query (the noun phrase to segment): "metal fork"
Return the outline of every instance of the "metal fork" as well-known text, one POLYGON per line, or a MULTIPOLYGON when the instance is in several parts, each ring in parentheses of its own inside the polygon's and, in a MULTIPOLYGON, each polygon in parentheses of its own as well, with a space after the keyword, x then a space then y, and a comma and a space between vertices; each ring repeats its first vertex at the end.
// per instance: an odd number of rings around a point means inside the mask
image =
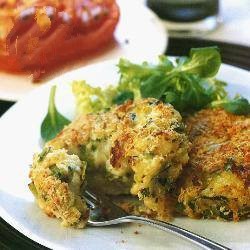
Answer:
POLYGON ((106 226, 132 222, 149 225, 170 233, 174 234, 187 240, 192 242, 197 245, 205 249, 222 250, 227 250, 231 249, 220 244, 201 236, 179 227, 172 224, 156 220, 154 220, 138 216, 129 215, 116 205, 105 195, 88 190, 86 190, 83 195, 90 209, 90 216, 88 221, 88 225, 96 227, 106 226))

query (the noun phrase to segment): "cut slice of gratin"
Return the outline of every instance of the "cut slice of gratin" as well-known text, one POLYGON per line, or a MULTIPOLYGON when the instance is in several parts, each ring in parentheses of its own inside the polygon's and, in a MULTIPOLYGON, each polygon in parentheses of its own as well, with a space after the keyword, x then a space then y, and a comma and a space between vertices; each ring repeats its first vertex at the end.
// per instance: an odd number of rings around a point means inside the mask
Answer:
POLYGON ((33 163, 30 172, 30 177, 32 181, 28 186, 34 195, 40 207, 48 216, 60 218, 63 226, 73 226, 77 228, 83 228, 86 224, 88 218, 89 212, 85 202, 80 195, 81 186, 83 185, 85 177, 85 164, 80 160, 78 156, 68 154, 65 149, 55 149, 46 146, 40 154, 34 154, 33 163))

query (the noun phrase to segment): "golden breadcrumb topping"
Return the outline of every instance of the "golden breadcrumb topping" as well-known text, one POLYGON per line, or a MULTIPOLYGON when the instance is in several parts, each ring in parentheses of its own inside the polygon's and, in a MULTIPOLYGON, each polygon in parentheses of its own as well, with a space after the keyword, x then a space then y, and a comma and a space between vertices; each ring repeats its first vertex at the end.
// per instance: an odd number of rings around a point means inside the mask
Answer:
POLYGON ((33 162, 30 172, 30 177, 32 181, 28 186, 36 198, 40 207, 48 216, 60 218, 63 226, 75 226, 73 227, 81 228, 85 226, 88 218, 88 210, 84 201, 80 195, 80 188, 83 183, 85 174, 85 166, 76 155, 68 155, 65 149, 59 149, 55 150, 50 147, 45 147, 41 153, 34 155, 33 162))

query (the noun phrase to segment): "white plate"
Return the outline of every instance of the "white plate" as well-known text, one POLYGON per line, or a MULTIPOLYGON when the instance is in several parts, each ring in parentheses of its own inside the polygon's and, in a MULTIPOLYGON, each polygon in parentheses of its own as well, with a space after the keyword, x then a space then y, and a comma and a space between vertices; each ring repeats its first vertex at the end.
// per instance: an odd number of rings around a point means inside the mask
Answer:
MULTIPOLYGON (((53 80, 49 84, 35 90, 17 103, 0 119, 0 152, 1 156, 0 163, 0 214, 8 223, 27 236, 43 245, 55 249, 65 248, 70 249, 105 249, 109 250, 116 249, 196 249, 193 245, 172 235, 147 226, 127 225, 105 228, 89 228, 82 230, 60 227, 58 220, 49 218, 38 208, 27 186, 29 182, 28 174, 33 152, 40 150, 39 142, 40 138, 40 125, 47 109, 49 91, 52 84, 58 84, 58 89, 56 99, 57 106, 62 113, 72 119, 74 112, 74 100, 71 93, 69 83, 75 79, 85 79, 93 85, 105 86, 116 82, 118 78, 116 65, 117 61, 108 61, 103 63, 85 67, 68 73, 53 80), (140 234, 133 234, 136 230, 140 234)), ((250 239, 249 234, 250 220, 237 223, 208 220, 195 220, 187 218, 174 219, 173 223, 223 244, 234 249, 250 249, 250 239)), ((228 88, 231 94, 238 92, 250 99, 250 76, 249 72, 227 65, 223 65, 217 77, 230 83, 228 88)))
MULTIPOLYGON (((155 55, 164 53, 167 46, 167 34, 166 30, 159 19, 154 13, 141 3, 139 1, 127 0, 117 0, 120 7, 121 13, 120 20, 114 35, 115 38, 115 42, 102 52, 99 52, 94 55, 81 59, 74 63, 65 66, 51 75, 47 76, 41 83, 43 83, 73 69, 79 68, 85 65, 109 59, 120 57, 122 56, 132 58, 141 56, 144 58, 149 58, 155 55)), ((0 99, 14 101, 19 100, 24 95, 31 90, 36 88, 41 84, 33 84, 31 80, 33 77, 26 75, 16 75, 5 73, 0 71, 0 99)))

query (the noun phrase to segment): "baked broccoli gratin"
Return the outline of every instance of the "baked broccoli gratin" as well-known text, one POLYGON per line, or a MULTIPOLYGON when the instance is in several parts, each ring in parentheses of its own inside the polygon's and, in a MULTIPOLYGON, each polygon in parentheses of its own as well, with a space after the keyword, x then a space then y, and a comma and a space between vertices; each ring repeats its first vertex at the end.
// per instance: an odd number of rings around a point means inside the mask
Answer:
POLYGON ((82 190, 87 186, 93 190, 102 189, 102 192, 110 196, 114 202, 122 207, 125 211, 138 215, 143 215, 160 220, 167 221, 176 213, 194 218, 209 218, 231 220, 237 221, 250 216, 250 117, 233 115, 221 109, 205 109, 185 119, 185 126, 180 115, 172 106, 151 98, 126 103, 101 113, 82 115, 67 126, 52 140, 47 143, 40 154, 35 154, 30 174, 32 182, 29 186, 41 208, 49 215, 62 219, 62 226, 85 227, 89 212, 85 202, 81 197, 82 190))
POLYGON ((181 115, 171 106, 154 99, 145 99, 135 102, 129 101, 123 105, 117 106, 106 112, 95 114, 82 115, 65 128, 56 138, 47 143, 44 150, 50 150, 41 161, 39 155, 35 155, 30 175, 33 182, 32 186, 36 194, 40 207, 47 213, 63 219, 63 225, 78 225, 83 226, 88 213, 84 202, 79 195, 79 188, 84 182, 84 176, 90 188, 95 189, 102 187, 102 191, 109 195, 129 194, 139 199, 150 215, 155 218, 162 220, 167 220, 172 216, 173 204, 169 195, 184 166, 188 161, 189 142, 184 130, 181 115), (71 188, 70 167, 78 178, 76 183, 71 188), (84 175, 84 165, 86 161, 86 175, 84 175), (56 199, 64 201, 57 205, 56 199), (59 186, 63 191, 57 191, 59 186), (62 197, 66 195, 66 199, 62 197))
POLYGON ((189 138, 192 143, 189 165, 182 174, 181 187, 181 192, 178 199, 180 207, 185 215, 196 218, 213 218, 231 220, 237 221, 242 218, 249 217, 250 213, 250 118, 246 116, 239 116, 228 113, 222 109, 208 110, 203 110, 188 118, 186 121, 189 138))

